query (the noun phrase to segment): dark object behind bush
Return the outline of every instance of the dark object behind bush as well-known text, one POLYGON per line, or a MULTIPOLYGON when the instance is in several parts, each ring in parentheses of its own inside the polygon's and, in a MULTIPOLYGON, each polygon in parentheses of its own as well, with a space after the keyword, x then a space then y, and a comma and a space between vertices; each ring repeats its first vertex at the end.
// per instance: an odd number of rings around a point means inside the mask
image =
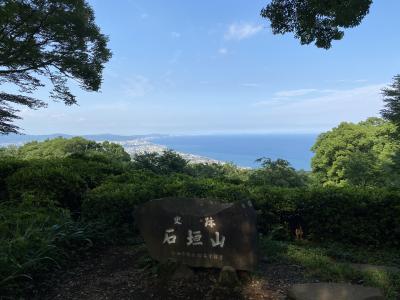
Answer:
POLYGON ((301 226, 305 232, 306 238, 323 241, 334 241, 359 245, 384 246, 400 246, 400 193, 396 191, 390 191, 385 189, 335 188, 297 189, 270 188, 268 189, 260 189, 253 191, 255 205, 260 213, 259 230, 267 234, 277 226, 283 225, 291 229, 301 226))

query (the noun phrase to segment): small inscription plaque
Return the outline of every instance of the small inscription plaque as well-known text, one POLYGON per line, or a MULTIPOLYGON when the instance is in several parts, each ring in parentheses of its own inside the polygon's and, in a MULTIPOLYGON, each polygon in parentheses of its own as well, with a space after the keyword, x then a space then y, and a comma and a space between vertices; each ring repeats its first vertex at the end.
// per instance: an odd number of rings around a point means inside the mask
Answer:
POLYGON ((257 263, 257 246, 256 213, 250 201, 246 201, 234 203, 222 203, 216 200, 195 198, 164 198, 150 201, 142 205, 136 210, 135 215, 140 232, 144 239, 151 256, 155 259, 162 261, 172 258, 191 266, 200 267, 217 267, 230 266, 239 270, 254 270, 257 263))

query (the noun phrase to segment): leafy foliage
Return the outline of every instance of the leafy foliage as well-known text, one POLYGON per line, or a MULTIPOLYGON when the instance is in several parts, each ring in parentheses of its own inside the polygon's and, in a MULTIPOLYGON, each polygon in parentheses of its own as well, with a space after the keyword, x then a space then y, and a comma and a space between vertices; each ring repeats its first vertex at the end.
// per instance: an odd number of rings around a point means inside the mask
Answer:
POLYGON ((82 211, 82 217, 87 222, 101 223, 104 229, 106 238, 110 241, 116 242, 128 239, 136 233, 133 215, 134 210, 137 205, 149 200, 162 197, 163 193, 162 190, 163 186, 161 177, 151 173, 143 172, 133 172, 119 176, 117 176, 93 189, 86 194, 83 202, 82 211))
MULTIPOLYGON (((376 287, 382 290, 385 295, 385 299, 392 300, 398 299, 400 292, 400 274, 396 274, 385 270, 373 270, 359 271, 355 270, 348 264, 349 260, 365 263, 370 261, 372 257, 376 256, 376 252, 363 249, 354 251, 349 245, 337 244, 320 244, 316 245, 305 241, 296 243, 290 242, 283 242, 263 239, 261 242, 264 252, 269 258, 280 262, 285 261, 289 263, 303 266, 309 275, 320 278, 320 280, 332 282, 363 282, 367 285, 376 287), (340 254, 350 251, 347 261, 334 259, 336 254, 340 254)), ((388 263, 380 256, 389 256, 398 260, 398 254, 388 252, 383 249, 379 251, 379 258, 376 259, 375 264, 380 265, 388 263)))
POLYGON ((293 32, 296 38, 300 39, 301 44, 309 44, 315 41, 317 47, 327 49, 331 47, 332 40, 339 40, 343 38, 344 34, 342 28, 348 28, 358 26, 369 11, 372 0, 350 0, 346 1, 334 0, 272 0, 261 12, 261 16, 270 20, 273 34, 284 34, 289 32, 293 32))
POLYGON ((91 239, 91 232, 86 225, 72 221, 67 211, 52 207, 38 207, 28 202, 14 206, 7 206, 2 204, 0 212, 0 294, 5 297, 16 298, 23 297, 25 293, 29 292, 28 288, 33 288, 32 284, 38 280, 42 275, 56 268, 58 268, 71 258, 72 252, 78 252, 87 250, 92 244, 91 239))
POLYGON ((14 173, 19 169, 26 165, 26 163, 13 157, 8 157, 5 159, 0 159, 0 203, 9 199, 9 195, 8 195, 6 179, 14 173))
MULTIPOLYGON (((143 154, 131 162, 128 154, 118 145, 107 143, 97 143, 79 138, 67 139, 57 138, 49 141, 29 143, 19 148, 6 148, 0 152, 0 292, 5 295, 22 296, 24 289, 31 290, 34 283, 51 270, 74 257, 74 253, 85 251, 94 243, 127 243, 137 238, 137 231, 133 212, 136 206, 152 199, 173 196, 206 197, 224 201, 251 200, 257 211, 259 232, 274 239, 292 240, 295 227, 302 226, 305 238, 319 242, 336 242, 373 247, 398 247, 400 239, 400 192, 393 188, 366 187, 355 179, 366 175, 352 174, 349 170, 359 171, 363 169, 347 168, 339 185, 322 180, 326 187, 316 185, 311 187, 308 180, 309 175, 295 170, 284 160, 260 159, 261 168, 254 170, 241 169, 231 164, 224 165, 216 164, 207 165, 189 164, 176 153, 169 151, 159 154, 143 154)), ((345 154, 351 157, 352 153, 363 152, 368 159, 375 160, 374 174, 367 180, 391 184, 391 180, 376 177, 390 164, 383 163, 389 158, 394 161, 393 153, 398 145, 389 139, 394 129, 394 125, 379 119, 371 119, 359 124, 342 124, 340 134, 335 130, 320 137, 316 145, 318 162, 326 163, 326 157, 339 158, 345 154), (334 154, 342 148, 341 155, 334 154)), ((366 164, 365 172, 370 171, 370 164, 366 164)))
POLYGON ((377 246, 387 245, 397 247, 400 240, 400 220, 396 217, 400 212, 400 192, 383 189, 347 188, 320 188, 309 189, 294 189, 260 188, 253 191, 252 196, 255 206, 260 211, 259 230, 267 234, 277 226, 283 226, 293 232, 298 226, 302 226, 306 237, 312 240, 323 241, 334 241, 351 244, 377 246))
POLYGON ((134 165, 136 168, 149 170, 159 174, 166 174, 184 172, 188 162, 175 152, 170 150, 166 150, 161 154, 154 152, 149 153, 137 154, 133 157, 134 165))
POLYGON ((394 82, 388 87, 382 90, 384 97, 385 109, 382 110, 381 113, 384 118, 394 123, 399 127, 400 125, 400 75, 396 75, 394 78, 394 82))
POLYGON ((238 168, 237 166, 232 163, 226 163, 222 164, 214 163, 208 164, 198 163, 193 164, 188 164, 185 172, 190 175, 194 177, 203 178, 212 178, 217 179, 231 183, 242 183, 248 180, 251 172, 249 169, 238 168))
POLYGON ((23 201, 27 197, 33 197, 42 201, 41 205, 46 205, 46 203, 52 203, 68 209, 75 213, 80 212, 81 199, 87 188, 85 181, 76 173, 65 167, 49 162, 42 163, 35 163, 30 166, 22 168, 17 171, 7 178, 7 184, 10 200, 17 202, 23 201))
POLYGON ((10 152, 15 152, 14 155, 22 159, 42 159, 67 158, 80 158, 93 159, 97 161, 106 159, 118 162, 129 162, 131 159, 129 154, 125 152, 124 148, 120 145, 106 141, 101 143, 94 142, 80 137, 75 137, 69 139, 60 137, 42 142, 35 141, 25 144, 16 150, 12 148, 6 149, 10 152))
POLYGON ((107 37, 102 34, 94 21, 94 12, 85 0, 3 0, 0 5, 0 83, 8 83, 16 85, 20 92, 28 95, 18 95, 0 92, 0 133, 18 132, 19 128, 12 123, 15 119, 19 119, 18 112, 11 104, 18 104, 33 109, 46 106, 46 102, 27 96, 44 85, 41 80, 45 78, 51 82, 53 89, 50 95, 53 99, 61 101, 68 105, 76 104, 76 99, 68 87, 68 79, 75 79, 83 89, 89 91, 99 91, 102 79, 102 72, 104 65, 111 57, 111 53, 107 46, 107 37))
POLYGON ((377 118, 371 118, 357 124, 343 122, 337 127, 326 133, 320 135, 312 149, 315 153, 312 162, 313 173, 317 181, 324 185, 347 186, 345 185, 368 186, 380 186, 397 187, 400 181, 399 172, 400 165, 399 156, 400 144, 398 140, 392 138, 397 130, 393 124, 377 118))
POLYGON ((249 180, 250 185, 276 186, 281 187, 299 187, 306 186, 307 179, 307 175, 301 172, 297 172, 293 167, 291 167, 289 162, 282 159, 278 159, 274 161, 269 158, 260 158, 255 161, 262 163, 261 164, 261 168, 251 173, 249 180))

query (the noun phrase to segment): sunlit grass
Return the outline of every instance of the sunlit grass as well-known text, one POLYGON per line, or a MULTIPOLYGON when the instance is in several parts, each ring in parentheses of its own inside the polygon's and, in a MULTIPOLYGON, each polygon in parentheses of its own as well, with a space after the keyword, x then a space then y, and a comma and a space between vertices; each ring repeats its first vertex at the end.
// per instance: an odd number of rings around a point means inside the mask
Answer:
MULTIPOLYGON (((370 263, 369 253, 356 253, 353 248, 349 253, 355 253, 347 257, 347 261, 343 259, 335 259, 328 254, 333 252, 329 246, 325 247, 319 246, 305 242, 295 243, 281 242, 269 240, 262 240, 262 247, 266 256, 271 260, 297 264, 302 266, 306 269, 308 276, 316 277, 323 281, 342 282, 347 282, 380 288, 385 294, 388 299, 399 299, 400 293, 400 273, 396 274, 388 271, 378 270, 358 271, 353 269, 349 263, 355 261, 359 262, 370 263), (361 261, 364 256, 365 261, 361 261)), ((395 254, 390 260, 390 254, 384 253, 382 262, 374 256, 374 262, 377 264, 384 264, 388 261, 399 261, 395 254)), ((346 249, 339 246, 335 253, 338 254, 339 249, 346 249)))

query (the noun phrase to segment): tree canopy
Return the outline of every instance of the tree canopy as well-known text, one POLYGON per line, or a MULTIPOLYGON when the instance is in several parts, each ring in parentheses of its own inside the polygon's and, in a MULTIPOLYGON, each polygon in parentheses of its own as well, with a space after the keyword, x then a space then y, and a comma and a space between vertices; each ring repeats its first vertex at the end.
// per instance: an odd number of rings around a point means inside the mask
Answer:
POLYGON ((74 158, 78 158, 93 159, 101 161, 102 158, 112 161, 123 162, 128 162, 131 160, 130 155, 126 152, 122 146, 114 143, 111 143, 107 141, 99 143, 79 137, 75 137, 70 139, 60 137, 40 142, 34 141, 26 144, 18 148, 13 147, 5 148, 0 148, 0 158, 3 157, 15 156, 21 159, 27 160, 32 159, 46 159, 65 158, 69 157, 74 158))
POLYGON ((370 118, 365 121, 357 124, 344 122, 337 127, 327 132, 320 135, 312 149, 315 154, 312 160, 312 168, 314 175, 319 183, 326 185, 347 186, 345 185, 368 186, 389 186, 394 187, 399 185, 400 181, 400 155, 400 142, 392 138, 397 128, 391 123, 378 118, 370 118))
POLYGON ((261 16, 270 20, 273 33, 276 34, 294 33, 295 37, 299 39, 302 44, 309 44, 315 41, 316 47, 330 49, 332 40, 339 40, 343 38, 344 34, 343 29, 358 26, 369 11, 372 0, 349 0, 345 1, 339 0, 272 0, 261 12, 261 16))
POLYGON ((394 82, 388 87, 382 90, 385 104, 385 108, 381 112, 382 116, 386 119, 394 123, 399 127, 400 125, 400 75, 396 75, 394 78, 394 82))
POLYGON ((133 165, 138 169, 146 169, 159 174, 168 174, 175 173, 184 172, 187 165, 188 161, 183 158, 177 153, 171 150, 166 150, 162 153, 152 152, 138 153, 133 156, 133 165))
POLYGON ((68 105, 76 104, 76 98, 71 92, 68 86, 68 81, 72 79, 78 82, 79 86, 86 91, 98 91, 102 81, 102 72, 104 65, 111 57, 111 53, 107 46, 108 38, 102 34, 95 22, 94 12, 85 0, 1 0, 0 5, 0 84, 7 84, 7 87, 14 86, 18 87, 18 93, 14 94, 0 91, 0 134, 16 133, 20 130, 13 122, 20 118, 17 114, 19 110, 15 108, 15 104, 21 105, 34 109, 47 106, 44 101, 34 98, 31 94, 39 88, 44 86, 44 80, 51 82, 53 88, 50 94, 51 98, 61 101, 68 105))
POLYGON ((272 160, 272 159, 262 157, 255 161, 261 163, 261 168, 257 169, 251 173, 249 179, 249 183, 255 185, 273 186, 284 187, 301 187, 306 185, 307 179, 307 175, 303 172, 298 172, 291 166, 289 162, 283 159, 272 160))

